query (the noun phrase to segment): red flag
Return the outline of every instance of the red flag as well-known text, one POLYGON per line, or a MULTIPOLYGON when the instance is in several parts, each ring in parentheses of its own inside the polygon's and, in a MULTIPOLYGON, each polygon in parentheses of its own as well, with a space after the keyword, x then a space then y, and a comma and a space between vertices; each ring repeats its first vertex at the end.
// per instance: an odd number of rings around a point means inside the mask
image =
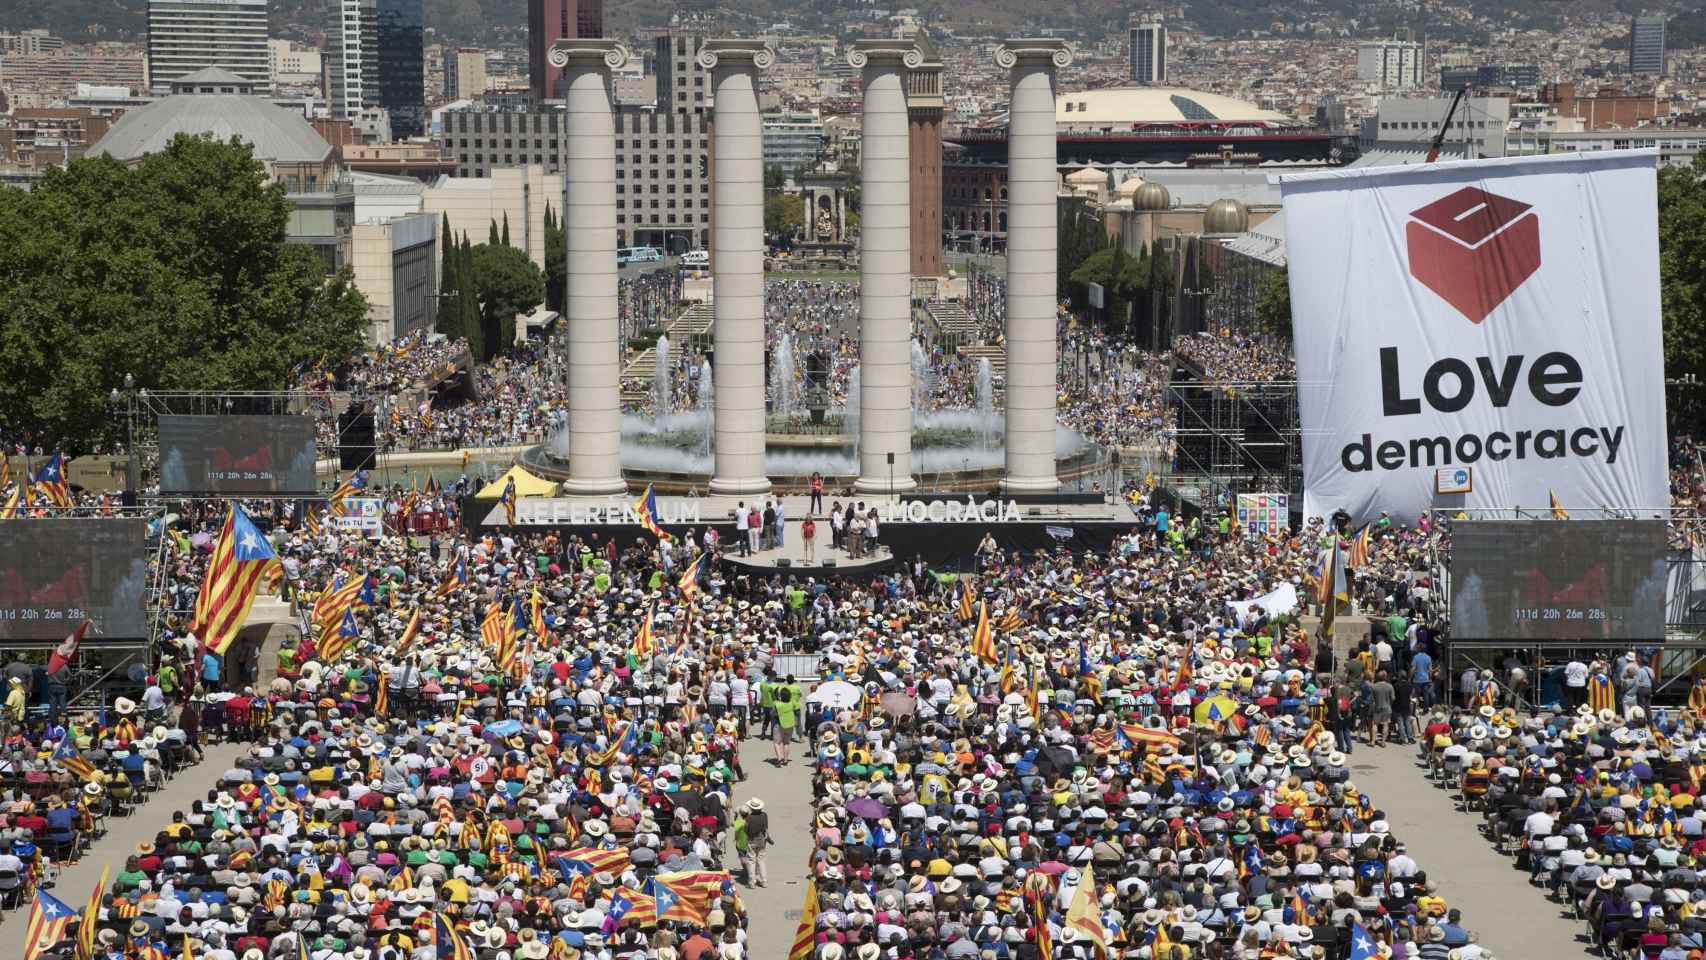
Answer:
POLYGON ((60 671, 76 656, 81 642, 86 632, 91 625, 91 621, 86 619, 60 643, 51 654, 47 669, 48 675, 52 675, 60 671))

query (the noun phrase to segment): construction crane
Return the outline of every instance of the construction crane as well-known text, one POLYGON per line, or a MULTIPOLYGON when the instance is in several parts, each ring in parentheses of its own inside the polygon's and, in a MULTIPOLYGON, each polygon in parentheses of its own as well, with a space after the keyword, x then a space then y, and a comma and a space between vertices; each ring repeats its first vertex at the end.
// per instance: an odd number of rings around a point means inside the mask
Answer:
POLYGON ((1437 160, 1453 118, 1459 106, 1462 102, 1468 90, 1468 85, 1459 87, 1451 102, 1443 122, 1431 141, 1425 162, 1432 163, 1437 160))

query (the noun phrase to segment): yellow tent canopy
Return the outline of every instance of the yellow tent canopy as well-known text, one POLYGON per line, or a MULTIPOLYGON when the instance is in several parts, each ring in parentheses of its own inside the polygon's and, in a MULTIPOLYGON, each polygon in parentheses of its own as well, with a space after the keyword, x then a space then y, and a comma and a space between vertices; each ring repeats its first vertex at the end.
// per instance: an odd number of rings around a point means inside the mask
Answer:
POLYGON ((477 500, 485 500, 496 501, 502 496, 506 483, 514 479, 517 498, 555 496, 559 488, 557 483, 540 478, 526 471, 521 466, 515 465, 504 475, 478 492, 475 496, 477 500))

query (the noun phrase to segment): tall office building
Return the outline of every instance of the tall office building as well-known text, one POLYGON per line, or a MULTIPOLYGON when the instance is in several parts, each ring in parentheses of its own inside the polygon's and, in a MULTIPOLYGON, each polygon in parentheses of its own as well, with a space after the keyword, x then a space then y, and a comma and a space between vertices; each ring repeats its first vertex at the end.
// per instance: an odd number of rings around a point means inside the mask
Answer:
POLYGON ((146 84, 150 89, 167 90, 172 82, 206 67, 218 67, 254 83, 259 91, 271 91, 271 75, 268 45, 268 0, 149 0, 147 14, 146 84))
POLYGON ((558 39, 603 37, 603 0, 528 0, 529 20, 528 48, 529 52, 529 86, 535 101, 558 98, 557 83, 561 71, 548 63, 548 52, 558 39))
POLYGON ((426 124, 423 0, 378 0, 376 14, 378 71, 378 104, 388 111, 394 138, 399 140, 421 135, 426 124))
POLYGON ((697 56, 704 39, 695 35, 671 33, 654 38, 654 67, 656 75, 656 108, 660 111, 704 115, 709 89, 706 71, 699 65, 697 56))
POLYGON ((1128 30, 1130 75, 1132 82, 1140 84, 1165 84, 1167 79, 1167 33, 1163 24, 1155 22, 1132 25, 1128 30))
POLYGON ((1422 44, 1411 41, 1391 40, 1360 43, 1358 47, 1357 80, 1377 82, 1384 91, 1393 91, 1411 89, 1422 86, 1424 51, 1422 44))
POLYGON ((1632 18, 1628 68, 1630 73, 1636 75, 1663 75, 1665 71, 1665 53, 1666 17, 1662 15, 1638 16, 1632 18))
POLYGON ((333 116, 337 118, 355 118, 365 107, 378 105, 379 61, 377 19, 377 0, 336 0, 333 8, 333 21, 328 29, 325 55, 328 79, 327 99, 333 116))
POLYGON ((485 93, 487 80, 485 55, 482 49, 465 47, 445 50, 444 59, 444 72, 445 78, 444 97, 448 100, 476 99, 485 93))

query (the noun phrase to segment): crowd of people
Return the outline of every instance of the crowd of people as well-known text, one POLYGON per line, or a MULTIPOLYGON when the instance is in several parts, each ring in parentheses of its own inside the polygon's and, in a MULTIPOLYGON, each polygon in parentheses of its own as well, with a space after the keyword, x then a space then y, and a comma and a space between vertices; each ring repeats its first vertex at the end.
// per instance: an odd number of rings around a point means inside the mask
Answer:
POLYGON ((1289 344, 1274 339, 1234 331, 1206 332, 1176 338, 1174 348, 1181 356, 1200 366, 1209 380, 1221 384, 1285 381, 1296 381, 1296 363, 1289 344))
MULTIPOLYGON (((1139 505, 1139 526, 1104 550, 978 551, 975 573, 951 574, 904 561, 879 574, 750 573, 721 563, 721 552, 772 547, 790 531, 774 505, 747 517, 741 543, 695 528, 667 541, 511 531, 361 538, 307 509, 253 509, 279 560, 267 584, 300 613, 302 636, 267 664, 246 644, 222 655, 201 649, 188 623, 225 505, 188 502, 164 525, 161 654, 138 702, 119 701, 109 716, 67 711, 46 673, 9 680, 0 800, 0 905, 10 906, 215 739, 246 745, 190 806, 144 826, 99 900, 96 942, 105 955, 177 953, 243 960, 400 960, 460 942, 479 960, 740 960, 775 947, 751 941, 745 898, 802 868, 769 856, 788 829, 809 837, 804 936, 813 960, 1030 960, 1047 941, 1055 958, 1340 960, 1362 936, 1398 960, 1489 960, 1489 955, 1349 768, 1353 752, 1417 742, 1422 760, 1488 816, 1489 831, 1580 916, 1597 943, 1673 960, 1702 948, 1706 820, 1697 813, 1705 685, 1684 715, 1653 709, 1654 668, 1638 657, 1567 670, 1566 703, 1553 712, 1517 714, 1526 673, 1448 675, 1432 563, 1449 532, 1431 519, 1375 521, 1345 593, 1373 628, 1341 661, 1299 626, 1329 532, 1317 520, 1297 530, 1250 536, 1226 514, 1176 517, 1158 496, 1139 505), (763 736, 778 767, 802 760, 813 800, 810 824, 782 824, 745 784, 742 742, 763 736), (790 674, 796 655, 816 657, 815 689, 790 674), (1284 587, 1301 595, 1296 611, 1259 602, 1284 587)), ((476 370, 480 401, 396 411, 389 433, 397 448, 494 446, 539 440, 556 425, 564 398, 559 361, 543 347, 514 350, 476 370)), ((1102 333, 1064 329, 1060 419, 1100 445, 1166 444, 1170 431, 1164 388, 1175 355, 1145 353, 1102 333)), ((771 280, 766 330, 831 352, 832 401, 844 403, 857 356, 857 289, 845 282, 771 280)), ((1196 334, 1175 348, 1221 384, 1295 377, 1290 357, 1257 339, 1196 334)), ((347 376, 365 389, 394 392, 433 376, 462 346, 421 337, 356 360, 347 376)), ((975 404, 977 367, 954 352, 927 350, 933 408, 975 404)), ((875 519, 852 504, 821 523, 825 548, 871 549, 875 519)), ((402 484, 378 491, 388 510, 453 510, 467 478, 433 500, 402 484)), ((649 311, 678 291, 650 288, 622 310, 649 311)), ((41 956, 71 957, 75 925, 41 956)), ((1686 470, 1672 483, 1680 499, 1703 491, 1686 470)), ((991 281, 978 289, 992 312, 1005 294, 991 281)))
POLYGON ((1597 661, 1573 660, 1566 665, 1562 696, 1534 712, 1520 712, 1492 687, 1460 704, 1443 705, 1426 716, 1419 740, 1422 759, 1441 786, 1456 792, 1464 806, 1481 811, 1489 839, 1526 869, 1533 884, 1566 908, 1584 936, 1602 956, 1670 960, 1689 960, 1706 953, 1706 885, 1701 872, 1706 852, 1706 815, 1700 808, 1706 679, 1695 679, 1684 709, 1653 708, 1653 662, 1632 651, 1597 661))

